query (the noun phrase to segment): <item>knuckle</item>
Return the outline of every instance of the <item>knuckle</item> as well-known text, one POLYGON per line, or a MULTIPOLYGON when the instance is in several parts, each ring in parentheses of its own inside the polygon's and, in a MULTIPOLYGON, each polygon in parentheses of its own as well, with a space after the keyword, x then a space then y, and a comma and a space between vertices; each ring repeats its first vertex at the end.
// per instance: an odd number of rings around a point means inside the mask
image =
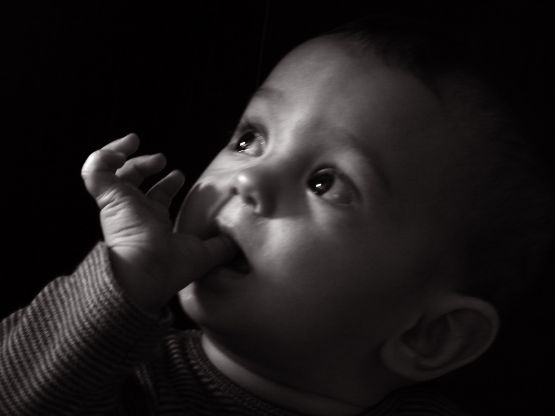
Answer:
POLYGON ((109 166, 115 164, 116 160, 120 159, 124 157, 121 153, 108 149, 98 149, 89 155, 83 165, 81 171, 81 175, 85 177, 89 176, 97 171, 108 168, 109 166))
POLYGON ((102 160, 103 156, 102 150, 97 150, 93 152, 87 157, 87 158, 83 166, 84 168, 86 167, 90 168, 94 167, 94 165, 98 164, 98 162, 102 160))

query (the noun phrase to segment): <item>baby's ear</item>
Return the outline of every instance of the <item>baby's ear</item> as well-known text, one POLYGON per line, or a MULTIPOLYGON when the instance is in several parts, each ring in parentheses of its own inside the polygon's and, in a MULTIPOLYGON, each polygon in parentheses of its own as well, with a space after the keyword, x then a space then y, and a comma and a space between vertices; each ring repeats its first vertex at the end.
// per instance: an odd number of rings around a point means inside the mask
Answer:
POLYGON ((450 294, 439 298, 426 310, 415 324, 387 340, 383 345, 381 351, 381 358, 386 367, 398 375, 413 381, 426 381, 439 377, 471 362, 476 359, 486 351, 495 339, 499 326, 499 319, 497 311, 490 303, 474 297, 455 294, 450 294))

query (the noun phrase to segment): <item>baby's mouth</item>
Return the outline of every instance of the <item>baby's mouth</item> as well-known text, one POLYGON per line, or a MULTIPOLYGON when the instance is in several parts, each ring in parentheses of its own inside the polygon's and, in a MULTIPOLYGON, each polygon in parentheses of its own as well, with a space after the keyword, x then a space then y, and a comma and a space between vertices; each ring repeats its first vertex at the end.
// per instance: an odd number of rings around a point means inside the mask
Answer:
POLYGON ((216 221, 215 220, 205 232, 206 238, 220 234, 224 235, 231 240, 237 251, 237 253, 234 258, 220 266, 221 267, 228 269, 238 274, 247 274, 251 272, 252 268, 245 253, 235 237, 232 229, 225 226, 216 221))
POLYGON ((235 257, 228 262, 222 265, 222 267, 227 268, 237 273, 242 274, 248 274, 252 269, 247 257, 241 246, 228 230, 219 229, 219 232, 224 235, 232 241, 237 251, 235 257))
POLYGON ((224 267, 228 268, 238 273, 243 274, 247 274, 251 271, 251 267, 243 251, 240 248, 237 255, 231 262, 227 263, 224 267))

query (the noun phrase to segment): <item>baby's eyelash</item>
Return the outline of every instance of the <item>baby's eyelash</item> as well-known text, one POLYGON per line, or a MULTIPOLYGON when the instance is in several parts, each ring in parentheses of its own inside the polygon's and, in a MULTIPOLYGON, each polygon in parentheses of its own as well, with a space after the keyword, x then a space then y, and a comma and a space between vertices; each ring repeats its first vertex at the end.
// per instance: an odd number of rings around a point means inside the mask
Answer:
POLYGON ((262 127, 256 124, 243 119, 239 124, 229 144, 229 149, 234 152, 240 153, 251 156, 260 156, 264 151, 266 144, 265 136, 262 127))
POLYGON ((258 133, 263 134, 263 131, 257 123, 254 123, 246 119, 242 119, 238 124, 234 134, 236 136, 243 134, 247 132, 254 132, 258 133))
POLYGON ((231 140, 230 145, 234 145, 239 138, 246 133, 252 132, 258 134, 265 136, 265 131, 258 123, 254 123, 247 119, 241 119, 238 124, 234 131, 232 132, 231 136, 231 140))
POLYGON ((228 145, 232 144, 236 141, 238 137, 246 131, 253 130, 254 126, 248 121, 244 119, 241 119, 235 127, 226 130, 226 137, 227 137, 229 141, 228 145))

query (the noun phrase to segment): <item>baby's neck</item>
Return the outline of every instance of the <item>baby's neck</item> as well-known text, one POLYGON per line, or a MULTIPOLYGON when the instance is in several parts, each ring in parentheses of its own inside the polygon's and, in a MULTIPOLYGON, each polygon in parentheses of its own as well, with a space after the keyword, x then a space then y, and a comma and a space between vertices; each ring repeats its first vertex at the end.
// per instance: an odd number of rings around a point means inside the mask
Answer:
POLYGON ((214 343, 207 335, 203 333, 202 340, 202 347, 210 362, 221 372, 235 383, 254 395, 267 401, 303 414, 318 416, 352 416, 360 413, 363 409, 359 406, 331 398, 304 391, 278 383, 254 373, 233 359, 214 343))

